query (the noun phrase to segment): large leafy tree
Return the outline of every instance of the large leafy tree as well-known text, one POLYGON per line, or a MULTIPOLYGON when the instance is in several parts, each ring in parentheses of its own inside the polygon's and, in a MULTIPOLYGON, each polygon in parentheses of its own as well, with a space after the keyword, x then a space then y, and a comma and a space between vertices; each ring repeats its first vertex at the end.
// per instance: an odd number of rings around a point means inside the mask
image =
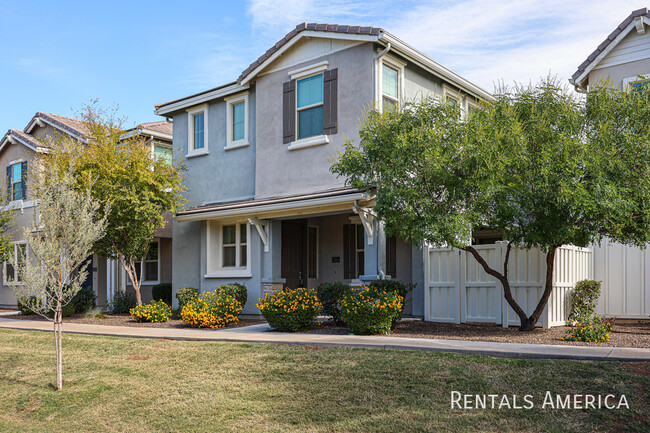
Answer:
POLYGON ((650 237, 650 95, 642 92, 629 93, 605 88, 594 89, 585 101, 550 78, 537 84, 498 90, 494 101, 468 113, 461 113, 460 108, 432 100, 407 105, 398 113, 370 112, 360 128, 360 143, 347 142, 332 167, 333 172, 346 177, 348 184, 360 189, 376 191, 376 213, 386 221, 387 232, 415 244, 422 242, 451 245, 471 253, 487 273, 501 282, 506 300, 520 318, 522 330, 533 330, 551 294, 555 252, 563 244, 585 246, 606 236, 628 244, 643 245, 650 237), (544 292, 532 314, 528 315, 514 299, 508 279, 509 254, 513 246, 538 247, 545 251, 547 268, 544 292), (493 269, 470 243, 472 231, 482 227, 498 230, 508 244, 502 269, 493 269))
MULTIPOLYGON (((79 117, 84 123, 88 140, 75 162, 76 177, 80 184, 90 187, 94 198, 100 203, 100 210, 106 215, 107 223, 105 235, 94 244, 94 251, 102 256, 117 259, 125 271, 133 287, 138 305, 142 304, 140 288, 142 279, 137 267, 144 258, 157 229, 164 227, 166 212, 174 213, 184 201, 182 194, 184 188, 181 165, 176 160, 171 163, 161 158, 153 158, 149 147, 145 145, 145 139, 137 135, 125 134, 124 119, 118 118, 115 109, 105 109, 93 103, 83 109, 79 117)), ((52 152, 61 152, 60 148, 53 147, 52 152)), ((61 161, 66 157, 61 155, 61 161)))

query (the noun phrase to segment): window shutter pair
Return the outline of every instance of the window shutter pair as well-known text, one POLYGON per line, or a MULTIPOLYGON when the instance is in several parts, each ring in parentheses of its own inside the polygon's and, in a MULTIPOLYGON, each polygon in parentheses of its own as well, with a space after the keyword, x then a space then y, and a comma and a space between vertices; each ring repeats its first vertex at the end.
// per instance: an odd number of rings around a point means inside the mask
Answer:
MULTIPOLYGON (((338 69, 324 71, 323 78, 323 134, 328 135, 332 135, 337 133, 337 109, 338 107, 337 86, 338 69)), ((295 141, 296 133, 296 79, 283 83, 283 143, 286 144, 295 141)))
POLYGON ((344 272, 343 279, 354 279, 356 254, 355 231, 356 229, 354 224, 345 224, 343 227, 343 260, 344 272))

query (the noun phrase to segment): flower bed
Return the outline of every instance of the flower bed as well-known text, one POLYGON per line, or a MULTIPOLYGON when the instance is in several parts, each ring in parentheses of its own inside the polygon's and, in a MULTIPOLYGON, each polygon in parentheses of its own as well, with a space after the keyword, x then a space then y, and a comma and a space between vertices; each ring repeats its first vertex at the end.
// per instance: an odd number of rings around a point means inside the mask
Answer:
POLYGON ((322 306, 318 300, 315 291, 304 288, 300 288, 293 290, 286 289, 273 294, 267 294, 264 298, 260 298, 257 306, 270 326, 281 332, 291 332, 302 331, 310 329, 322 306))

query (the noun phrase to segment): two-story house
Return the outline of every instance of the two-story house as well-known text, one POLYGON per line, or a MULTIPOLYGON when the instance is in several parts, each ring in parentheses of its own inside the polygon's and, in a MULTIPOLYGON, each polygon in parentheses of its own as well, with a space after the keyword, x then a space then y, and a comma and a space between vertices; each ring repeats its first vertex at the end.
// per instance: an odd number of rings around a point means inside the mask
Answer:
MULTIPOLYGON (((47 137, 55 139, 63 134, 83 142, 88 140, 87 131, 83 122, 73 118, 47 113, 37 112, 23 130, 10 129, 0 140, 0 165, 6 169, 5 186, 8 203, 4 206, 5 210, 13 209, 16 213, 12 226, 11 233, 14 243, 13 254, 15 258, 29 256, 28 247, 23 235, 23 230, 32 224, 37 203, 31 196, 27 177, 28 169, 35 161, 37 154, 48 152, 47 137)), ((151 300, 151 288, 160 282, 171 282, 171 255, 172 235, 170 217, 164 229, 158 230, 145 261, 141 265, 143 282, 142 291, 144 301, 151 300)), ((98 305, 103 306, 110 300, 115 291, 128 288, 128 281, 124 272, 116 261, 94 255, 88 263, 88 277, 85 286, 92 287, 96 294, 98 305)), ((172 153, 172 127, 170 123, 162 121, 140 124, 124 133, 131 135, 135 134, 143 137, 145 145, 150 147, 152 156, 171 159, 172 153)), ((0 281, 0 307, 16 307, 16 301, 13 286, 21 283, 20 275, 8 260, 2 264, 2 281, 0 281)))
POLYGON ((465 111, 480 100, 492 99, 490 94, 382 29, 371 27, 302 23, 270 47, 234 81, 209 90, 157 105, 156 114, 173 119, 173 141, 187 167, 186 180, 189 207, 176 215, 173 225, 173 289, 191 286, 207 292, 224 283, 239 282, 247 286, 249 294, 244 314, 260 314, 255 306, 258 296, 283 287, 314 286, 327 281, 342 281, 355 284, 387 277, 418 284, 406 306, 406 314, 423 316, 424 251, 384 235, 383 226, 373 214, 374 196, 344 186, 344 180, 330 173, 330 159, 336 156, 346 138, 359 141, 359 126, 367 110, 396 110, 407 100, 430 97, 461 105, 465 111))
MULTIPOLYGON (((636 87, 647 87, 650 82, 650 13, 646 7, 635 11, 625 18, 588 57, 578 68, 569 81, 573 84, 578 92, 587 92, 595 86, 605 85, 628 91, 636 87)), ((650 268, 650 254, 647 249, 626 246, 604 240, 600 245, 593 245, 594 279, 604 282, 597 312, 611 317, 634 318, 647 318, 650 314, 650 274, 645 270, 650 268)))

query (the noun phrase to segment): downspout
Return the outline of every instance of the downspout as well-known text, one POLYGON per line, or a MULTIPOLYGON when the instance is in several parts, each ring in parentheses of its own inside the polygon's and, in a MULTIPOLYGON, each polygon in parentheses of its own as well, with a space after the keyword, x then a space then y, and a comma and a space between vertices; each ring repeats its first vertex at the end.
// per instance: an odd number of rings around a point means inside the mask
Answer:
POLYGON ((389 42, 388 41, 386 47, 373 58, 372 71, 373 81, 372 79, 373 84, 373 88, 374 102, 377 102, 377 94, 376 71, 376 61, 387 53, 391 48, 391 43, 389 42))

